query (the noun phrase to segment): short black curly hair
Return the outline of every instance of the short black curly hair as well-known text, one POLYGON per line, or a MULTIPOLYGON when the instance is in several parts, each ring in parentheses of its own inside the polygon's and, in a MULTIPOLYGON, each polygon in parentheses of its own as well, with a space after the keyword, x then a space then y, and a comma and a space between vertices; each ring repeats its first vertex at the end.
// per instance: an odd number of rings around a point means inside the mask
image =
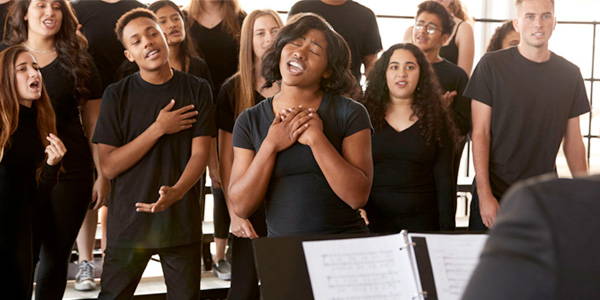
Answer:
POLYGON ((419 4, 417 13, 415 19, 424 12, 425 12, 437 15, 441 22, 442 28, 442 34, 446 34, 451 35, 455 25, 455 22, 452 16, 443 5, 436 1, 426 1, 419 4))
POLYGON ((115 27, 115 32, 119 41, 125 46, 122 35, 125 26, 133 20, 139 18, 147 18, 152 20, 158 24, 158 19, 153 11, 145 8, 135 8, 122 15, 117 21, 115 27))
POLYGON ((285 45, 301 37, 313 28, 323 32, 327 41, 327 66, 326 70, 330 72, 330 76, 321 80, 320 87, 323 92, 340 95, 345 94, 349 94, 356 85, 356 81, 350 70, 350 50, 344 38, 336 32, 330 24, 323 18, 313 13, 301 13, 295 15, 289 19, 287 25, 281 28, 274 43, 264 56, 262 66, 262 73, 266 80, 265 87, 270 87, 276 82, 282 79, 279 66, 281 57, 281 52, 285 45))

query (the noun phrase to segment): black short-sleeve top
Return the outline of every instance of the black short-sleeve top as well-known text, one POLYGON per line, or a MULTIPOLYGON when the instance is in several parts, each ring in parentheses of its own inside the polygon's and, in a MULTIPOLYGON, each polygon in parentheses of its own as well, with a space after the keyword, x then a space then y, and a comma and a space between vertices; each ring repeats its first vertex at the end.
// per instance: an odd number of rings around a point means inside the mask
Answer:
POLYGON ((176 203, 165 211, 154 214, 137 213, 135 209, 135 202, 152 203, 158 201, 158 191, 162 185, 173 186, 181 176, 191 156, 192 139, 201 136, 215 136, 214 112, 211 89, 207 81, 186 73, 174 71, 174 75, 168 82, 158 85, 151 84, 143 80, 139 73, 135 73, 107 87, 103 97, 103 101, 94 136, 93 142, 119 147, 128 144, 145 131, 156 119, 161 109, 165 107, 171 99, 175 99, 174 109, 193 104, 199 113, 192 128, 173 134, 164 135, 155 144, 137 163, 114 179, 108 205, 108 236, 109 246, 147 248, 173 247, 201 241, 201 213, 199 203, 201 192, 201 185, 194 186, 176 203))
MULTIPOLYGON (((278 153, 265 198, 267 226, 269 237, 308 234, 326 234, 364 232, 366 227, 359 214, 337 196, 328 184, 309 147, 296 142, 290 147, 278 153)), ((372 129, 366 109, 359 103, 341 96, 325 94, 317 111, 323 122, 324 133, 333 146, 341 153, 344 138, 365 129, 372 129)), ((272 106, 272 98, 267 98, 255 106, 243 112, 236 121, 233 132, 233 146, 235 147, 258 151, 274 118, 272 106)))
MULTIPOLYGON (((235 90, 237 82, 239 82, 239 77, 234 75, 227 80, 222 86, 217 97, 216 105, 217 115, 217 128, 224 131, 231 133, 233 132, 234 125, 236 118, 235 110, 236 108, 236 94, 235 90)), ((255 105, 265 98, 255 90, 253 96, 253 105, 255 105)))
POLYGON ((83 101, 102 98, 102 85, 100 76, 93 62, 90 57, 92 65, 91 76, 86 87, 89 92, 85 95, 81 95, 76 91, 75 80, 70 71, 61 63, 60 57, 41 69, 42 78, 53 106, 56 116, 56 123, 58 135, 60 137, 68 151, 62 161, 62 165, 65 172, 60 174, 61 180, 65 180, 87 178, 91 177, 94 166, 88 139, 84 134, 79 107, 83 101))
POLYGON ((555 172, 555 162, 558 151, 566 131, 568 120, 590 111, 590 105, 579 68, 562 57, 552 53, 549 60, 539 63, 531 61, 520 54, 517 47, 488 53, 482 58, 476 67, 464 93, 466 97, 490 106, 492 110, 490 157, 490 179, 493 189, 499 194, 503 193, 507 187, 517 181, 546 173, 555 172))

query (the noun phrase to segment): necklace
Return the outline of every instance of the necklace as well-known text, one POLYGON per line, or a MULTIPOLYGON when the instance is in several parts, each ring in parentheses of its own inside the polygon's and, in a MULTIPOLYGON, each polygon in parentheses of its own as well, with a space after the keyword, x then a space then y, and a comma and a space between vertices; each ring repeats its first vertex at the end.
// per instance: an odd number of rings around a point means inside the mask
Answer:
POLYGON ((30 51, 33 52, 40 54, 49 54, 54 53, 56 52, 56 48, 53 47, 52 49, 48 50, 41 50, 32 48, 25 44, 22 45, 30 51))

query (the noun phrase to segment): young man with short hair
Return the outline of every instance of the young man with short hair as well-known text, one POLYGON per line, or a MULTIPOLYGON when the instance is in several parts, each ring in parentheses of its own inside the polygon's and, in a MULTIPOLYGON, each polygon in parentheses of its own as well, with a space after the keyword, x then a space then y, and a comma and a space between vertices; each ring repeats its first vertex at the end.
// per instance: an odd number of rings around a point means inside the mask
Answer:
POLYGON ((100 115, 93 140, 98 145, 101 167, 104 175, 113 180, 108 217, 108 243, 102 277, 100 299, 130 299, 151 256, 155 254, 160 255, 169 299, 198 299, 200 290, 201 228, 201 214, 199 202, 201 187, 196 184, 206 167, 211 139, 216 133, 213 115, 212 94, 207 81, 172 69, 168 62, 168 47, 155 15, 147 9, 138 8, 127 13, 118 20, 115 30, 119 39, 124 45, 127 59, 137 64, 140 70, 105 89, 100 115))
POLYGON ((472 98, 473 131, 472 135, 474 159, 476 174, 469 228, 476 230, 483 230, 493 225, 499 205, 498 201, 509 187, 518 181, 546 173, 556 173, 555 161, 561 142, 572 175, 582 175, 587 173, 587 166, 578 117, 590 111, 589 103, 581 74, 578 67, 548 50, 548 42, 556 25, 553 0, 516 0, 517 18, 512 22, 521 39, 517 47, 486 54, 476 68, 465 92, 465 96, 472 98))
MULTIPOLYGON (((415 24, 412 31, 412 41, 416 45, 423 51, 427 59, 431 64, 438 78, 440 85, 444 92, 443 97, 445 107, 449 107, 455 124, 458 131, 459 141, 456 142, 453 163, 453 181, 456 186, 461 158, 468 134, 471 129, 471 118, 470 99, 464 96, 463 93, 469 79, 467 73, 460 67, 448 61, 440 56, 440 51, 452 33, 454 26, 454 22, 453 18, 444 6, 436 1, 425 1, 420 4, 415 19, 415 24)), ((456 203, 452 203, 452 207, 456 207, 456 203)))

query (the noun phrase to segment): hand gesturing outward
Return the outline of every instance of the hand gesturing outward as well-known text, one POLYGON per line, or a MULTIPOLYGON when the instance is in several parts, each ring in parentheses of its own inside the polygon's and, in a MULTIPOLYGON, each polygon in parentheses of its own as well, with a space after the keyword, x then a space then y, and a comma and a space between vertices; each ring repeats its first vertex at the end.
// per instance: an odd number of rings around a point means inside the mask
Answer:
POLYGON ((159 198, 157 202, 153 203, 145 203, 139 202, 135 204, 136 210, 138 212, 154 213, 163 211, 170 207, 174 203, 181 199, 184 196, 175 188, 167 186, 161 186, 159 190, 159 198))
POLYGON ((198 115, 198 111, 194 110, 194 105, 188 105, 175 110, 172 110, 175 104, 175 100, 171 100, 164 108, 160 110, 159 114, 156 119, 155 123, 163 134, 172 134, 184 130, 191 128, 193 124, 197 121, 194 117, 198 115))

